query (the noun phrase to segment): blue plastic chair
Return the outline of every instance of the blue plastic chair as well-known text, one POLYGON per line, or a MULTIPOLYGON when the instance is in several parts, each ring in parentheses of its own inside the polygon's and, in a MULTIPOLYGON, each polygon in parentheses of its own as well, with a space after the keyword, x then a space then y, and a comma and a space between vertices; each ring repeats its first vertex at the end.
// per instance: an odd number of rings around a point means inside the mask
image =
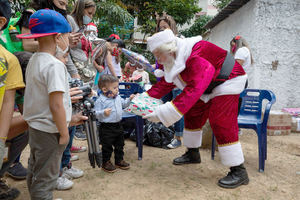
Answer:
MULTIPOLYGON (((265 167, 265 161, 267 158, 267 124, 269 116, 269 113, 273 104, 276 102, 276 98, 273 92, 268 90, 249 89, 245 89, 240 96, 242 99, 242 103, 240 111, 238 118, 238 122, 239 128, 251 129, 255 130, 258 136, 258 141, 259 163, 259 172, 263 172, 265 167), (262 116, 262 103, 265 99, 270 101, 266 104, 263 119, 262 116)), ((215 146, 215 137, 213 134, 212 141, 212 150, 211 159, 214 160, 215 146)))
MULTIPOLYGON (((138 148, 138 160, 142 160, 143 144, 143 126, 144 122, 141 116, 139 116, 125 112, 123 112, 123 119, 135 119, 136 125, 136 144, 138 148)), ((139 84, 135 83, 130 83, 123 82, 119 83, 119 93, 122 98, 127 98, 132 94, 141 93, 145 91, 143 89, 139 84)))

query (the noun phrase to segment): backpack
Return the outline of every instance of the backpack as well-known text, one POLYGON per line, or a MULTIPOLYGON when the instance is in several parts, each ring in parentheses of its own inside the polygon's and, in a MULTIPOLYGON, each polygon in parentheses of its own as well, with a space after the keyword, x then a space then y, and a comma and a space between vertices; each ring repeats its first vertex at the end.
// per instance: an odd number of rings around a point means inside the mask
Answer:
POLYGON ((20 18, 21 17, 17 17, 15 18, 10 18, 10 20, 6 29, 3 30, 1 35, 0 38, 0 44, 5 47, 8 51, 12 53, 20 51, 24 51, 22 43, 22 40, 18 42, 13 42, 11 39, 9 32, 9 28, 14 26, 19 33, 19 34, 21 33, 20 28, 18 25, 16 25, 20 18))

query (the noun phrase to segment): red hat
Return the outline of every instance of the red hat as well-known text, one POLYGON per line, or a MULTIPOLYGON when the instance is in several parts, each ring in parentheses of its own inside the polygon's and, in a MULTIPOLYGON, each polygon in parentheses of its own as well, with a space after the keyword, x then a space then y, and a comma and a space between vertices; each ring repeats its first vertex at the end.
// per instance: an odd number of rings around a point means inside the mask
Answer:
POLYGON ((111 34, 109 37, 109 38, 114 37, 116 39, 120 39, 120 37, 116 34, 111 34))
POLYGON ((92 22, 88 24, 87 23, 87 27, 86 30, 89 31, 94 31, 98 32, 97 26, 93 23, 92 22))

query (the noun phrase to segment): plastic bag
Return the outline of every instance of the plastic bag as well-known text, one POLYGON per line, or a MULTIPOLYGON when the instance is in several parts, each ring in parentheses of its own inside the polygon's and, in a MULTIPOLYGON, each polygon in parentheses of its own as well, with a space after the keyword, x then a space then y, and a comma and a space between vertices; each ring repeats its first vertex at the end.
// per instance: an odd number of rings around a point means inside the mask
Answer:
POLYGON ((172 126, 168 128, 166 127, 161 123, 155 123, 147 121, 144 127, 144 134, 145 140, 144 144, 151 146, 163 148, 167 148, 165 147, 170 143, 174 136, 175 132, 173 127, 172 126))

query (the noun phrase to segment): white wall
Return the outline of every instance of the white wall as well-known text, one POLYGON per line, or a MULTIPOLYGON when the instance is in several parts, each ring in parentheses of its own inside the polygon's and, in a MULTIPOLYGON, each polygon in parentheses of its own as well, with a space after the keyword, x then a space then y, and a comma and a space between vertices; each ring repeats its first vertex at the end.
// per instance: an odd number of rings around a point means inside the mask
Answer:
POLYGON ((229 51, 229 41, 237 34, 241 35, 249 42, 253 55, 254 61, 252 73, 249 74, 249 84, 250 88, 268 89, 273 91, 276 95, 277 101, 273 108, 279 109, 286 107, 300 107, 300 0, 252 0, 213 28, 207 39, 225 49, 229 51), (278 61, 278 66, 271 63, 278 61))

